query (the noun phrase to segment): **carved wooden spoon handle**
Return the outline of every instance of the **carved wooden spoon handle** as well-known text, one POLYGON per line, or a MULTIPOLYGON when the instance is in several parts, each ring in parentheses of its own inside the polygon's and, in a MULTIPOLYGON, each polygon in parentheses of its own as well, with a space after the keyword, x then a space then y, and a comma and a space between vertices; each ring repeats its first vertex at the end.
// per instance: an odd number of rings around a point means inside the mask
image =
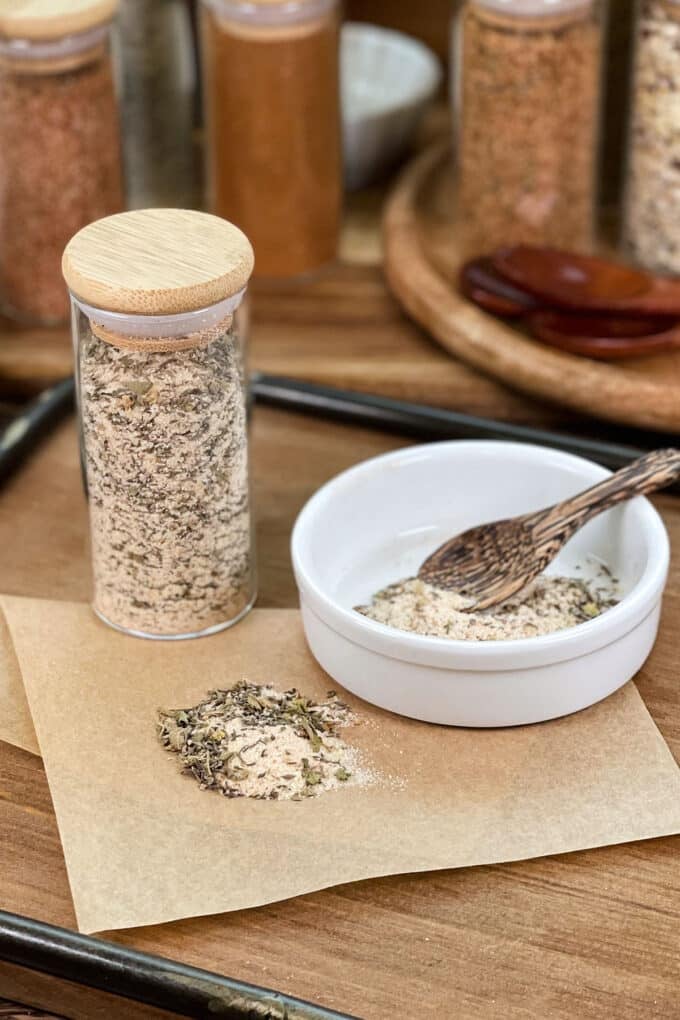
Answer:
POLYGON ((600 483, 570 499, 563 501, 537 517, 535 529, 537 536, 543 539, 564 531, 568 534, 573 533, 594 517, 616 505, 639 495, 647 494, 668 486, 680 477, 680 450, 671 448, 651 452, 639 458, 600 483))

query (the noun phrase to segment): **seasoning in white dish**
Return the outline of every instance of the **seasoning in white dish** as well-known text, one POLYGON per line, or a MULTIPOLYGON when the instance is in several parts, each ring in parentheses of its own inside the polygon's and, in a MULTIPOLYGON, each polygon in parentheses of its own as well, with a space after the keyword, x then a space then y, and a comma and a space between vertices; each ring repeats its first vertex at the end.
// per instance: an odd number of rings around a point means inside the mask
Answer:
POLYGON ((458 593, 438 588, 417 578, 408 578, 393 584, 375 594, 369 604, 356 607, 357 611, 375 621, 398 629, 424 635, 449 638, 453 640, 486 641, 509 640, 545 635, 591 620, 616 603, 615 590, 616 584, 604 567, 599 578, 593 581, 571 577, 542 575, 525 590, 498 606, 482 611, 464 611, 470 601, 458 593))

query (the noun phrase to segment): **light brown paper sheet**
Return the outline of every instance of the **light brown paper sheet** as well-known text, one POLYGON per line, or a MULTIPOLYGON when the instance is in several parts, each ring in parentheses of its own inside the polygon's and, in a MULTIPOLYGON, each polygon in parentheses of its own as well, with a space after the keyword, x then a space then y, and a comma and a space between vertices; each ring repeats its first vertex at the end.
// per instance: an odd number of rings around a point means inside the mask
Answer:
POLYGON ((41 746, 55 806, 79 925, 86 932, 147 924, 258 905, 348 881, 383 875, 520 859, 680 832, 680 771, 632 684, 597 706, 563 720, 516 729, 486 731, 436 727, 391 715, 347 697, 365 721, 345 733, 352 742, 366 749, 382 773, 401 777, 402 785, 345 788, 297 803, 230 800, 199 788, 191 778, 180 775, 175 757, 162 750, 153 732, 156 708, 193 705, 211 688, 229 685, 243 676, 285 688, 294 685, 315 698, 324 697, 331 683, 307 652, 297 611, 255 611, 235 628, 214 637, 190 642, 156 643, 121 636, 99 623, 85 605, 7 598, 4 605, 41 746))
POLYGON ((24 688, 20 669, 7 623, 0 608, 0 740, 5 741, 35 754, 41 754, 34 728, 24 688))

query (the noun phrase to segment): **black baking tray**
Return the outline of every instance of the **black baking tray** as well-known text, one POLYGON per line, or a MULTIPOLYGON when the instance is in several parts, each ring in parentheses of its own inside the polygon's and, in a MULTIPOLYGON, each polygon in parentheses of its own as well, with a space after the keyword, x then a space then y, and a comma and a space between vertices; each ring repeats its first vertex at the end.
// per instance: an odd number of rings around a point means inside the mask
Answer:
POLYGON ((121 998, 121 1018, 125 999, 157 1008, 178 1016, 230 1020, 358 1020, 353 1017, 274 991, 157 956, 136 951, 102 939, 78 934, 69 930, 0 910, 0 960, 75 984, 104 992, 121 998))

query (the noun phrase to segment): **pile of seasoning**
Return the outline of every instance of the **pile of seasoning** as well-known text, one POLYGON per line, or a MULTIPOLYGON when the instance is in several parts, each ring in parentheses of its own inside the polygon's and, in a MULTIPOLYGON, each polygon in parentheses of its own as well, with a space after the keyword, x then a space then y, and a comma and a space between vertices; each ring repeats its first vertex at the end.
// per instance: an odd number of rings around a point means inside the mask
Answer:
POLYGON ((498 606, 481 611, 465 611, 470 601, 456 592, 437 588, 417 578, 409 578, 391 585, 374 595, 369 605, 355 607, 357 611, 371 619, 391 627, 420 634, 457 640, 483 641, 509 640, 533 637, 552 633, 595 618, 616 603, 615 591, 617 582, 603 567, 600 577, 593 581, 569 577, 542 575, 529 588, 498 606))
POLYGON ((207 184, 210 210, 238 224, 249 236, 257 253, 257 275, 283 277, 314 270, 335 259, 340 220, 342 192, 339 74, 339 21, 337 0, 202 0, 203 95, 205 104, 207 184))
POLYGON ((626 205, 626 239, 629 252, 637 262, 652 270, 680 274, 680 2, 676 0, 642 0, 638 21, 628 164, 628 185, 626 205))
POLYGON ((77 5, 63 0, 22 5, 13 0, 0 0, 0 272, 0 302, 4 313, 22 321, 49 324, 67 320, 69 307, 60 269, 62 249, 73 233, 92 220, 123 208, 119 123, 109 45, 110 25, 117 6, 116 0, 82 0, 77 5))
POLYGON ((359 753, 340 738, 339 730, 358 721, 349 709, 330 691, 325 701, 317 703, 305 697, 295 688, 282 692, 269 685, 249 683, 244 680, 231 689, 211 691, 206 700, 191 708, 158 712, 158 732, 160 741, 167 750, 178 755, 182 771, 193 776, 202 789, 214 790, 229 798, 246 797, 263 800, 303 800, 339 787, 367 785, 374 781, 374 775, 362 762, 359 753))
POLYGON ((87 226, 71 240, 64 254, 64 274, 74 299, 83 459, 88 489, 94 581, 94 609, 107 623, 136 635, 167 638, 193 636, 226 627, 248 611, 256 596, 249 483, 246 389, 239 341, 233 329, 233 312, 241 299, 253 265, 253 252, 245 236, 234 226, 207 214, 182 210, 160 209, 123 213, 87 226))
POLYGON ((591 0, 521 0, 512 4, 499 0, 465 0, 455 34, 458 81, 456 87, 457 232, 462 256, 470 258, 507 244, 523 243, 588 250, 593 242, 600 105, 600 72, 602 33, 597 4, 591 0))

